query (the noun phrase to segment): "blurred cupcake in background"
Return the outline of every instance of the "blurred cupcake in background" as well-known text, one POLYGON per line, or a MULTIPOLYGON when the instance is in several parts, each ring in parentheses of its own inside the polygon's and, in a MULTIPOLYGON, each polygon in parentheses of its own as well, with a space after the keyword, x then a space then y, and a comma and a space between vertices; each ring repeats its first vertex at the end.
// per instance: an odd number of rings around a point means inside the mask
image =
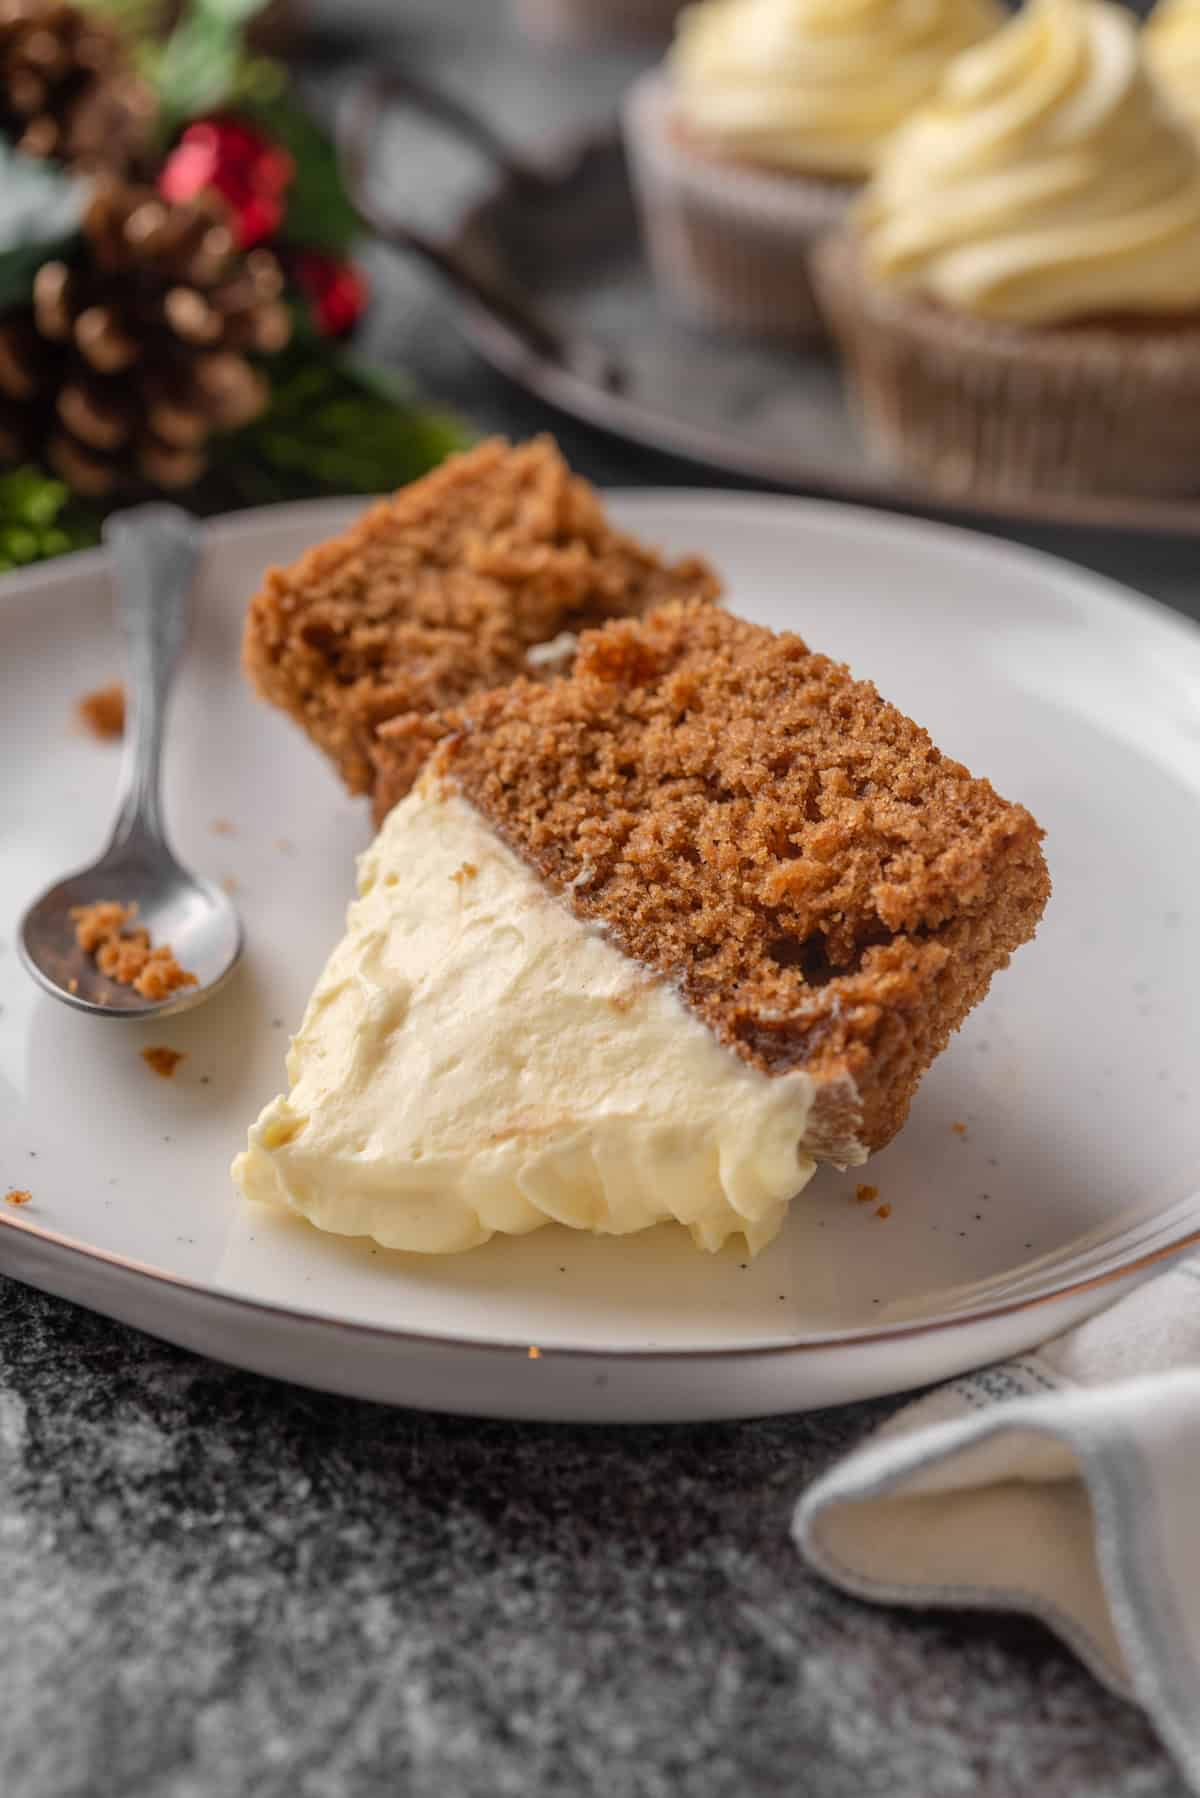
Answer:
POLYGON ((1200 133, 1200 0, 1158 0, 1146 24, 1143 41, 1147 62, 1172 100, 1196 130, 1200 133))
POLYGON ((549 46, 574 48, 601 45, 611 42, 643 42, 660 43, 667 40, 683 0, 513 0, 513 10, 517 23, 534 39, 549 46))
POLYGON ((831 324, 845 352, 870 436, 892 459, 948 489, 1027 494, 1038 491, 1167 496, 1200 489, 1200 143, 1149 77, 1134 16, 1108 0, 1029 0, 1023 12, 988 42, 966 53, 949 69, 936 97, 895 136, 847 226, 818 251, 815 273, 831 324))
POLYGON ((634 85, 625 110, 626 138, 655 280, 672 306, 701 322, 770 337, 804 337, 822 329, 805 264, 816 237, 837 223, 877 162, 886 137, 932 92, 951 58, 998 27, 1006 15, 995 0, 701 0, 683 10, 667 62, 634 85))

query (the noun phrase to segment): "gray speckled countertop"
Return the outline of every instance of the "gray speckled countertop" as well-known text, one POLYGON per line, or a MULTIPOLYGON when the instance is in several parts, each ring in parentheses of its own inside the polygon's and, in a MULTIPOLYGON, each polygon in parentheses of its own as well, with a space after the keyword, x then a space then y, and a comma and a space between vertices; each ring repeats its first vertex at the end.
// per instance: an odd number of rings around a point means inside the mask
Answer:
POLYGON ((1033 1625, 991 1618, 900 1616, 844 1599, 805 1573, 787 1537, 795 1492, 887 1409, 877 1406, 736 1426, 593 1430, 477 1423, 381 1410, 235 1373, 10 1284, 0 1287, 0 1625, 5 1645, 0 1777, 4 1798, 393 1798, 525 1798, 593 1792, 615 1798, 744 1798, 748 1794, 907 1798, 1058 1798, 1182 1798, 1183 1793, 1137 1711, 1103 1694, 1073 1660, 1033 1625))
MULTIPOLYGON (((843 1598, 806 1574, 787 1537, 791 1505, 803 1485, 890 1409, 886 1404, 748 1425, 614 1431, 501 1425, 396 1413, 267 1382, 185 1354, 74 1308, 0 1280, 0 1641, 4 1642, 0 1745, 1 1798, 545 1798, 599 1792, 610 1798, 806 1798, 960 1798, 1183 1798, 1184 1789, 1137 1711, 1104 1693, 1042 1630, 1014 1619, 886 1612, 843 1598)), ((496 115, 531 131, 606 110, 629 71, 622 57, 538 62, 516 51, 497 0, 425 0, 378 14, 368 0, 322 0, 319 97, 331 100, 365 38, 451 77, 496 115)), ((421 273, 374 255, 382 306, 375 337, 481 423, 519 433, 547 422, 544 413, 478 368, 446 322, 446 310, 421 273)), ((1036 540, 1196 610, 1193 558, 1187 547, 1040 532, 1036 540)), ((696 481, 694 473, 574 429, 564 441, 580 468, 601 481, 696 481)), ((442 190, 414 141, 411 166, 425 204, 442 190)))

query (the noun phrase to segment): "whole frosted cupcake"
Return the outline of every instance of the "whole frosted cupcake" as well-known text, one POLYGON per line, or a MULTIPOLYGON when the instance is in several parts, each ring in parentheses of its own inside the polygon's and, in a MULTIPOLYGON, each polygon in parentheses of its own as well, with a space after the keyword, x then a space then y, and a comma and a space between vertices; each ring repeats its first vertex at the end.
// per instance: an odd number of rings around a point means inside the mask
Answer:
POLYGON ((667 64, 637 82, 626 106, 626 134, 654 275, 669 299, 688 314, 710 324, 775 336, 804 336, 821 327, 805 263, 816 237, 840 221, 894 128, 933 91, 949 60, 998 26, 1004 16, 995 0, 701 0, 683 11, 667 64))
POLYGON ((1145 53, 1153 73, 1161 82, 1170 98, 1196 131, 1200 131, 1200 0, 1158 0, 1145 29, 1144 38, 1145 53))
POLYGON ((830 321, 847 355, 869 430, 886 452, 946 488, 1170 495, 1200 488, 1200 143, 1165 100, 1144 65, 1137 22, 1109 0, 1030 0, 1024 12, 988 42, 966 53, 948 70, 936 96, 895 136, 847 228, 821 247, 815 272, 830 321))

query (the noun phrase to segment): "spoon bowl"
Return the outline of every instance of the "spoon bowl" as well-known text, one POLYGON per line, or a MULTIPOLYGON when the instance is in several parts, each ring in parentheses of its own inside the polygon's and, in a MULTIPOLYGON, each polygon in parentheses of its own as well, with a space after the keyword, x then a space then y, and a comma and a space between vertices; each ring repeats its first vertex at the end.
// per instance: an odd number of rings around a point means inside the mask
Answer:
POLYGON ((39 897, 24 916, 19 937, 19 952, 26 969, 47 992, 80 1011, 130 1019, 177 1014, 202 1002, 227 980, 241 955, 242 937, 240 918, 224 892, 211 881, 183 870, 169 854, 149 860, 117 853, 105 855, 99 862, 59 881, 39 897), (114 899, 137 906, 136 924, 148 930, 153 944, 169 944, 179 964, 196 976, 196 985, 177 988, 166 1000, 153 1001, 102 973, 92 956, 77 946, 72 908, 114 899))
POLYGON ((211 881, 182 867, 169 846, 160 813, 160 765, 167 700, 174 668, 186 634, 189 593, 202 545, 200 526, 177 507, 152 504, 111 517, 103 532, 113 560, 119 612, 129 656, 129 717, 116 820, 108 845, 96 862, 56 882, 31 905, 22 918, 17 941, 27 971, 49 994, 80 1011, 111 1018, 144 1018, 180 1013, 210 997, 232 972, 242 951, 242 923, 229 897, 211 881), (72 909, 104 901, 136 906, 135 925, 148 931, 152 947, 170 947, 178 964, 196 979, 160 1000, 147 999, 132 986, 107 976, 77 942, 72 909))

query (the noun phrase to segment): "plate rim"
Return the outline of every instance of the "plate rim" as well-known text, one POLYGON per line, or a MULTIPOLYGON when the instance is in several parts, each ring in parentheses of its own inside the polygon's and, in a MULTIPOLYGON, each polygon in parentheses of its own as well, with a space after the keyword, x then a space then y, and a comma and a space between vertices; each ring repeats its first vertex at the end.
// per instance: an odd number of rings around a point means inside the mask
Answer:
POLYGON ((1200 659, 1200 619, 1195 619, 1165 601, 1056 552, 998 535, 995 531, 959 521, 909 515, 857 502, 796 493, 662 485, 601 488, 602 497, 632 515, 644 499, 647 511, 682 502, 687 507, 695 506, 707 520, 724 511, 760 506, 779 512, 797 508, 820 524, 846 521, 852 528, 885 537, 917 538, 941 554, 941 539, 951 539, 956 551, 988 562, 1002 560, 1053 576, 1090 607, 1100 602, 1110 617, 1119 617, 1132 609, 1153 627, 1161 627, 1200 659))
MULTIPOLYGON (((799 497, 813 497, 913 515, 948 512, 958 520, 1096 529, 1108 534, 1131 532, 1147 537, 1200 540, 1200 494, 1175 498, 1080 494, 1007 496, 1002 492, 978 495, 941 491, 873 466, 864 456, 860 472, 847 475, 792 464, 737 433, 734 438, 746 451, 730 457, 717 427, 695 424, 626 396, 623 391, 588 379, 565 362, 542 352, 447 267, 455 288, 463 337, 489 367, 566 416, 585 423, 621 441, 678 457, 723 476, 770 482, 799 497)), ((455 216, 445 246, 459 265, 482 247, 509 274, 511 261, 503 255, 490 215, 520 201, 521 177, 500 165, 479 193, 455 216)), ((589 158, 617 155, 628 166, 619 118, 585 130, 554 133, 545 141, 539 165, 544 179, 564 185, 589 158)), ((845 358, 834 351, 839 373, 844 375, 845 358)), ((801 344, 798 354, 812 353, 801 344)))
MULTIPOLYGON (((678 505, 700 509, 706 518, 726 509, 759 508, 777 513, 798 510, 818 524, 844 524, 855 531, 923 539, 938 553, 941 539, 950 539, 959 551, 989 559, 996 557, 1046 573, 1076 589, 1077 596, 1094 606, 1098 599, 1113 616, 1134 608, 1149 624, 1163 627, 1200 658, 1200 622, 1165 601, 1053 550, 1011 540, 992 529, 959 520, 915 515, 857 501, 788 491, 657 483, 632 486, 596 485, 604 502, 629 512, 678 505)), ((393 496, 391 491, 292 500, 233 510, 199 519, 207 548, 312 514, 336 518, 355 506, 364 510, 393 496)), ((64 578, 103 577, 107 570, 107 552, 100 546, 71 552, 0 573, 0 607, 64 578)))
MULTIPOLYGON (((1200 1222, 1194 1230, 1119 1265, 1022 1298, 900 1325, 877 1325, 863 1330, 826 1334, 797 1341, 753 1344, 722 1348, 683 1345, 667 1348, 619 1347, 541 1342, 539 1352, 565 1361, 611 1360, 625 1364, 777 1359, 798 1355, 883 1346, 991 1323, 1128 1282, 1150 1268, 1200 1246, 1200 1222)), ((400 1329, 302 1309, 275 1300, 255 1299, 210 1286, 15 1217, 0 1215, 0 1230, 11 1230, 57 1253, 110 1267, 143 1283, 179 1289, 208 1304, 233 1307, 240 1313, 349 1333, 358 1338, 416 1348, 499 1353, 525 1360, 530 1348, 516 1341, 400 1329)))
MULTIPOLYGON (((669 507, 701 508, 710 521, 715 511, 763 511, 780 520, 789 513, 848 534, 913 540, 937 554, 947 550, 1043 576, 1094 607, 1099 601, 1109 619, 1128 624, 1131 612, 1200 663, 1200 624, 1157 599, 1057 555, 960 524, 904 516, 860 505, 793 494, 666 486, 603 489, 603 497, 627 515, 669 507)), ((544 1344, 544 1351, 558 1359, 659 1363, 772 1359, 845 1349, 872 1348, 979 1326, 1124 1283, 1200 1244, 1200 1222, 1197 1227, 1115 1265, 996 1303, 903 1323, 880 1323, 861 1330, 822 1333, 804 1339, 716 1348, 685 1344, 668 1348, 544 1344)), ((89 1243, 16 1216, 0 1213, 0 1226, 58 1256, 111 1268, 142 1283, 186 1291, 192 1298, 245 1315, 351 1333, 356 1338, 410 1348, 498 1353, 523 1360, 529 1348, 510 1340, 394 1328, 235 1293, 89 1243)), ((217 550, 224 543, 309 517, 344 515, 348 508, 371 506, 376 496, 351 495, 285 502, 223 514, 203 521, 206 546, 217 550)), ((75 552, 0 576, 0 612, 57 580, 84 580, 106 574, 107 554, 100 548, 75 552)))
MULTIPOLYGON (((205 550, 215 543, 269 527, 273 519, 328 510, 332 516, 350 505, 361 504, 364 510, 389 494, 330 496, 264 504, 196 518, 201 528, 205 550)), ((105 576, 108 569, 108 552, 101 544, 87 549, 75 550, 0 573, 0 605, 52 584, 59 575, 81 578, 105 576)))

